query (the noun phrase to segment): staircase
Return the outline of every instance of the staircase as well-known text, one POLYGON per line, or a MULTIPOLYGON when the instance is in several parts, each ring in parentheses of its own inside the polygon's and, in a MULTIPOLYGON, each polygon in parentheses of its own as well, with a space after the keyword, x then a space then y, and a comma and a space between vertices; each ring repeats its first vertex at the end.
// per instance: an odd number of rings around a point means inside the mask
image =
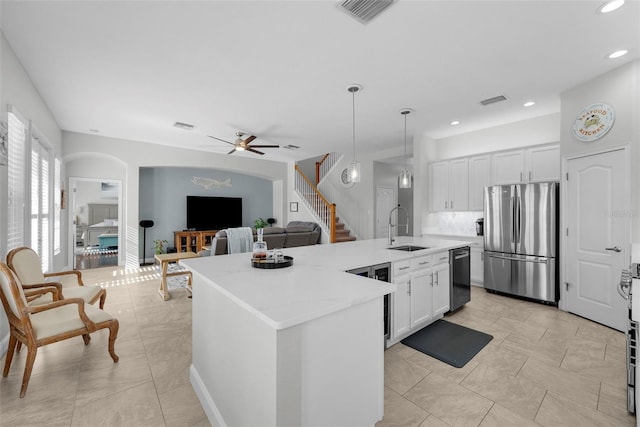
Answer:
POLYGON ((356 239, 355 237, 350 235, 350 231, 345 228, 345 224, 339 221, 339 217, 336 217, 335 229, 335 243, 351 241, 355 241, 356 239))
POLYGON ((345 224, 340 222, 335 214, 336 210, 336 205, 328 202, 326 198, 319 192, 317 188, 304 174, 296 164, 295 189, 305 204, 317 217, 322 227, 329 234, 329 243, 336 243, 356 240, 356 238, 350 235, 350 231, 345 228, 345 224))

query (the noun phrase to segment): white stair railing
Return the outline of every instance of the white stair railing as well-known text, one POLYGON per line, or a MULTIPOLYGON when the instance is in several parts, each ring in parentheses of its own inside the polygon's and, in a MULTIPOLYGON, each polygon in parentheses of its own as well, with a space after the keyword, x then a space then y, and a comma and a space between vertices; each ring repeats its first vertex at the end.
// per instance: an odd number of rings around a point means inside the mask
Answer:
POLYGON ((334 244, 335 241, 336 222, 335 217, 335 204, 330 203, 317 189, 312 183, 304 174, 296 164, 295 169, 296 170, 294 188, 305 204, 317 217, 323 227, 329 235, 329 241, 334 244))
POLYGON ((321 161, 316 163, 316 185, 321 182, 328 173, 342 156, 343 155, 333 152, 325 155, 321 161))

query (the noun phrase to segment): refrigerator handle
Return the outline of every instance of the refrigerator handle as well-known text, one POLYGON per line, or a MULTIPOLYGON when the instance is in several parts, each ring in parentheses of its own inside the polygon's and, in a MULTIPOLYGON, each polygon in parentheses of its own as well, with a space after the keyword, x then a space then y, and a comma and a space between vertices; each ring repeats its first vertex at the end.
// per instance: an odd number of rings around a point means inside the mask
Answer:
POLYGON ((517 224, 516 231, 517 229, 516 238, 516 243, 520 243, 521 237, 521 196, 519 193, 516 199, 516 218, 517 224))
POLYGON ((510 201, 511 221, 511 233, 510 239, 511 243, 515 243, 516 242, 515 237, 516 233, 515 220, 515 198, 511 196, 510 201))
POLYGON ((510 261, 524 262, 531 263, 537 263, 548 264, 549 262, 549 258, 534 258, 536 259, 521 258, 513 257, 498 255, 491 253, 487 255, 488 257, 510 261))

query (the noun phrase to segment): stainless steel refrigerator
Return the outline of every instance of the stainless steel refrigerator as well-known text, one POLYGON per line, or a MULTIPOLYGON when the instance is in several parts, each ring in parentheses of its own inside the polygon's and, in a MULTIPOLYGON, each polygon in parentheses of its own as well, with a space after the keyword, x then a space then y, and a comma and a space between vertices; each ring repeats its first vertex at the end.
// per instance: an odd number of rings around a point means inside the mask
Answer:
POLYGON ((546 183, 521 184, 485 187, 484 195, 484 287, 489 290, 530 298, 556 305, 559 297, 557 272, 558 260, 558 182, 546 183))

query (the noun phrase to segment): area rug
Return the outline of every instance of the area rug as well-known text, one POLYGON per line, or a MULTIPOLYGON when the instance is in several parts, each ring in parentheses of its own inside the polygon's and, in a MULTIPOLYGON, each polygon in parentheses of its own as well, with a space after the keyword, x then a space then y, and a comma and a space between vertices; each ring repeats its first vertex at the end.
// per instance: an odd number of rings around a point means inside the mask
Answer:
MULTIPOLYGON (((181 275, 177 276, 167 277, 167 286, 168 290, 180 289, 181 288, 186 288, 188 281, 188 277, 185 275, 181 275)), ((173 263, 168 265, 168 272, 181 271, 186 271, 186 269, 178 264, 173 263)))
POLYGON ((433 357, 455 367, 461 368, 494 338, 491 335, 443 320, 439 320, 430 325, 402 340, 402 343, 423 353, 433 357))

